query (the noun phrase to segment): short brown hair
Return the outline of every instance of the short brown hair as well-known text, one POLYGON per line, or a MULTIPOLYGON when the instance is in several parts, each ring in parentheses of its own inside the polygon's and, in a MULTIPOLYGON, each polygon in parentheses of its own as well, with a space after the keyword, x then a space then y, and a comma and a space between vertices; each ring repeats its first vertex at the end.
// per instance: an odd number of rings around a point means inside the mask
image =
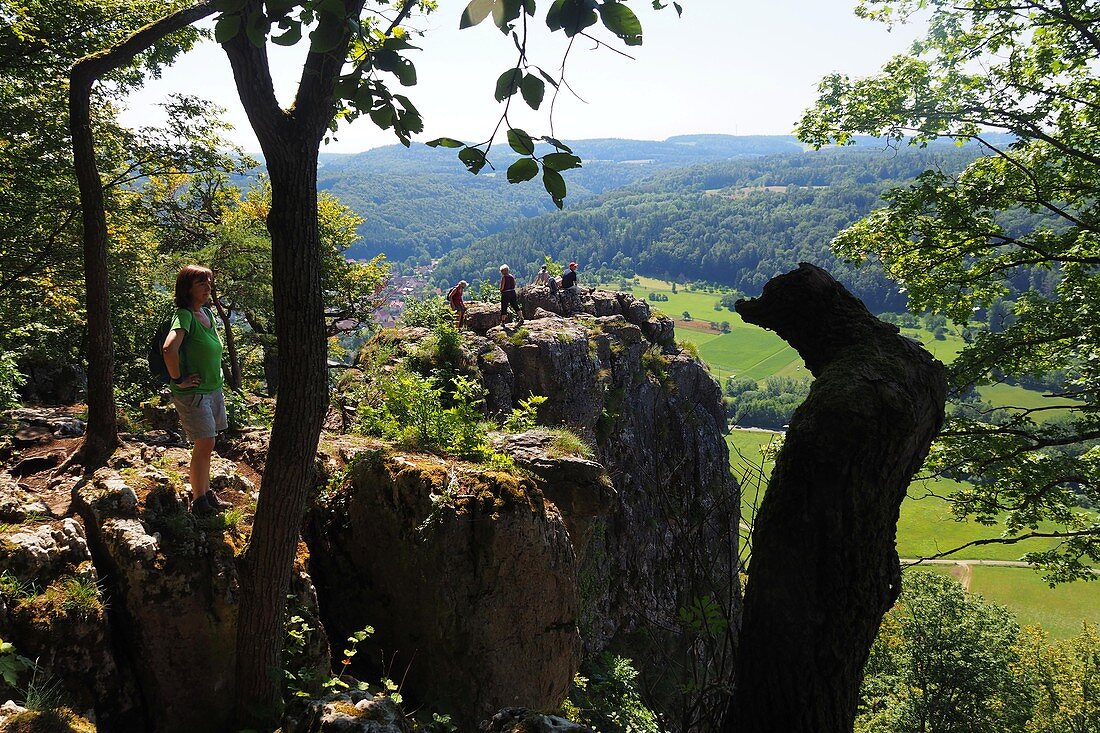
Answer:
POLYGON ((192 285, 196 282, 206 279, 212 280, 213 276, 211 269, 198 265, 190 264, 183 267, 178 274, 176 280, 174 298, 175 305, 179 308, 191 308, 191 298, 190 293, 192 285))

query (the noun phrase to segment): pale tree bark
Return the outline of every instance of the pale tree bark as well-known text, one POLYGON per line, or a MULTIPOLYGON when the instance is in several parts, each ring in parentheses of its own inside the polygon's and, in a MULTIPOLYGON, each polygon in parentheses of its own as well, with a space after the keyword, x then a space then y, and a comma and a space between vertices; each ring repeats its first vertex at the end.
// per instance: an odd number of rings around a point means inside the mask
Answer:
POLYGON ((95 143, 90 114, 91 88, 102 76, 132 62, 135 57, 171 33, 177 31, 214 12, 213 2, 208 0, 173 13, 143 27, 115 46, 85 57, 75 64, 70 74, 70 122, 75 172, 78 182, 82 217, 88 337, 88 423, 85 438, 80 447, 62 468, 78 463, 91 467, 102 465, 118 445, 117 415, 113 392, 114 354, 109 293, 107 244, 108 239, 103 187, 95 158, 95 143))
POLYGON ((900 506, 912 477, 921 465, 943 420, 946 389, 945 368, 918 344, 899 335, 897 327, 878 321, 861 303, 822 269, 803 263, 797 270, 770 280, 759 299, 736 303, 743 320, 774 330, 797 350, 816 379, 806 400, 794 414, 756 520, 740 636, 734 695, 723 727, 724 733, 839 733, 852 730, 863 668, 882 617, 899 595, 901 574, 895 541, 900 506))

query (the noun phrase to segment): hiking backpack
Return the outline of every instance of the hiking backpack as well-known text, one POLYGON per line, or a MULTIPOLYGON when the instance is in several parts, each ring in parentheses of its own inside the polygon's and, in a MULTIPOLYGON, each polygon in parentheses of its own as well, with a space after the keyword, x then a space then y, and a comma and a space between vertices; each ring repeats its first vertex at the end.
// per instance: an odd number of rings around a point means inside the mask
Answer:
MULTIPOLYGON (((148 362, 151 375, 160 382, 167 383, 172 381, 163 357, 163 345, 170 331, 173 319, 169 318, 161 322, 155 330, 148 344, 148 362)), ((186 360, 185 351, 187 341, 191 332, 186 330, 184 340, 179 349, 179 360, 181 376, 187 373, 185 367, 186 360)), ((209 310, 204 307, 209 321, 213 324, 212 315, 209 310)))

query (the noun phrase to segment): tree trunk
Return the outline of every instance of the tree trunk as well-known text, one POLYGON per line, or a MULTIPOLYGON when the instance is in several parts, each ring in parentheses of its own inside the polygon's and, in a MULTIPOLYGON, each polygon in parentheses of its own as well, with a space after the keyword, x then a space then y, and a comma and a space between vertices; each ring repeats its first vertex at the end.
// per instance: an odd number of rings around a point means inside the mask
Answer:
POLYGON ((206 1, 175 12, 141 28, 116 45, 83 58, 75 64, 70 75, 69 108, 75 174, 78 180, 82 215, 88 337, 87 401, 89 417, 84 442, 62 468, 78 463, 91 467, 102 465, 118 446, 117 415, 113 392, 114 354, 109 291, 106 218, 103 187, 95 159, 95 149, 90 110, 90 98, 93 84, 105 74, 129 63, 138 55, 171 33, 213 13, 213 0, 206 1))
POLYGON ((263 357, 262 366, 269 396, 274 398, 277 394, 279 385, 279 351, 276 344, 271 344, 263 347, 263 357))
POLYGON ((271 670, 281 669, 280 656, 284 639, 283 616, 306 498, 314 479, 313 464, 328 397, 318 231, 316 212, 316 154, 287 161, 267 160, 272 187, 272 207, 267 221, 272 240, 273 293, 280 373, 294 374, 279 394, 265 471, 248 551, 238 625, 238 647, 250 652, 238 655, 237 686, 239 712, 249 724, 270 724, 281 707, 280 685, 272 683, 271 670))
POLYGON ((816 379, 804 404, 796 410, 756 520, 740 636, 735 691, 722 729, 724 733, 840 733, 852 730, 864 664, 882 618, 900 593, 900 567, 894 541, 900 505, 943 420, 947 384, 943 366, 916 343, 899 335, 896 327, 877 321, 862 304, 822 269, 803 263, 799 269, 771 280, 759 298, 735 305, 744 320, 774 330, 799 352, 816 379))
POLYGON ((74 157, 74 167, 79 186, 83 229, 82 235, 86 294, 86 320, 88 332, 88 357, 87 388, 88 421, 84 441, 67 465, 75 461, 89 467, 103 465, 118 445, 118 432, 116 408, 113 392, 114 354, 109 293, 107 246, 107 227, 102 183, 96 164, 90 112, 90 100, 92 85, 99 75, 82 62, 74 67, 70 81, 70 127, 74 157))
POLYGON ((215 294, 212 298, 222 323, 226 341, 225 346, 228 362, 228 371, 223 367, 225 374, 226 381, 231 389, 238 391, 242 390, 242 383, 241 364, 237 352, 235 337, 231 325, 231 311, 223 307, 215 294))

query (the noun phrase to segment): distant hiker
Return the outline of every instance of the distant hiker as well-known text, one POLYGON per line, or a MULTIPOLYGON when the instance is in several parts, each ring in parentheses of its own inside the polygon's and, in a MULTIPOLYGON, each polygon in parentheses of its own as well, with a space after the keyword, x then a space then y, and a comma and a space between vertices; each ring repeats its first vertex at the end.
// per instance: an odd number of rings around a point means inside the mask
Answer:
POLYGON ((577 267, 577 262, 570 262, 567 270, 562 277, 561 286, 564 291, 569 293, 576 294, 578 282, 577 267))
POLYGON ((456 329, 462 330, 467 309, 464 303, 463 298, 464 289, 468 286, 467 281, 462 280, 450 290, 447 296, 447 300, 451 308, 456 311, 456 329))
POLYGON ((507 265, 501 265, 499 269, 501 274, 500 286, 501 302, 501 325, 503 326, 507 321, 507 309, 510 304, 516 312, 519 326, 523 324, 523 317, 522 312, 519 307, 516 289, 516 281, 507 265))
POLYGON ((549 276, 547 265, 543 264, 538 273, 534 282, 534 285, 539 286, 548 286, 550 279, 550 274, 549 276))
POLYGON ((563 309, 569 314, 580 310, 579 289, 578 285, 577 262, 570 262, 567 270, 563 275, 561 279, 561 284, 562 294, 566 296, 562 302, 563 309))
POLYGON ((192 497, 191 509, 194 514, 208 514, 229 507, 210 487, 210 462, 217 432, 227 429, 221 362, 223 347, 213 321, 213 314, 206 305, 210 300, 214 280, 210 269, 197 265, 186 265, 177 275, 174 298, 177 309, 163 347, 164 361, 168 371, 172 400, 188 438, 194 443, 189 470, 192 497), (186 338, 186 350, 182 357, 180 349, 186 338))

